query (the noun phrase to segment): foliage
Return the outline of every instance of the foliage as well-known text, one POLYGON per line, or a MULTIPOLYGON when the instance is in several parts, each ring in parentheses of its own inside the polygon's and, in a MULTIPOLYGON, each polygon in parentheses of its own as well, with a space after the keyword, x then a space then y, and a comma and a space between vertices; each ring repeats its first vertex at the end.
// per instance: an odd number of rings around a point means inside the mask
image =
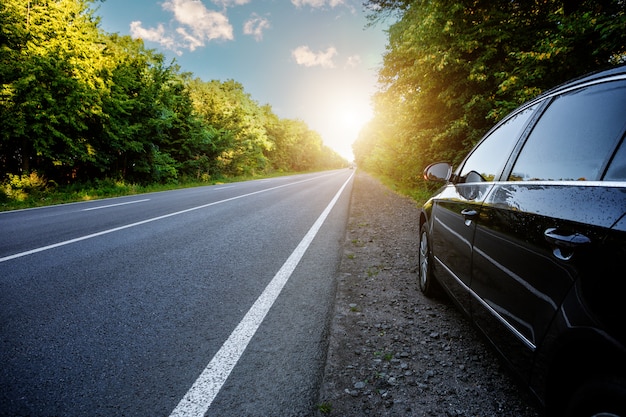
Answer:
POLYGON ((323 402, 319 404, 315 407, 323 414, 330 414, 332 410, 332 403, 328 402, 323 402))
POLYGON ((442 159, 456 164, 491 126, 520 104, 548 88, 579 75, 626 61, 626 4, 623 0, 579 1, 567 2, 552 0, 518 1, 466 0, 367 0, 372 22, 381 16, 395 15, 399 19, 389 28, 389 40, 382 68, 379 72, 380 90, 374 97, 375 117, 361 133, 353 148, 358 165, 410 187, 421 186, 421 172, 428 163, 442 159))
POLYGON ((264 152, 274 146, 268 139, 265 127, 265 115, 262 109, 244 90, 243 86, 233 80, 222 82, 216 81, 204 82, 198 78, 189 82, 190 93, 196 112, 202 119, 217 132, 216 139, 213 143, 213 153, 212 158, 214 162, 213 170, 229 175, 251 174, 257 171, 262 171, 266 168, 267 162, 264 152))
POLYGON ((303 121, 291 119, 279 119, 271 115, 270 109, 266 107, 267 117, 266 127, 269 137, 276 146, 265 153, 272 162, 273 168, 280 171, 308 171, 316 169, 327 169, 342 166, 346 163, 341 157, 326 147, 318 133, 309 129, 303 121))
POLYGON ((246 93, 242 85, 232 80, 206 82, 182 72, 174 62, 167 64, 163 55, 145 48, 142 41, 101 31, 91 8, 96 0, 1 0, 0 5, 0 162, 4 174, 29 177, 32 172, 62 185, 108 179, 130 183, 171 183, 268 172, 274 169, 315 169, 343 166, 345 161, 321 143, 319 136, 304 126, 296 131, 276 129, 276 125, 291 125, 273 114, 269 106, 261 106, 246 93))
POLYGON ((30 196, 40 196, 55 185, 39 175, 35 172, 31 172, 30 174, 18 175, 8 175, 6 180, 0 186, 0 191, 2 195, 2 200, 7 199, 19 201, 24 201, 30 196))

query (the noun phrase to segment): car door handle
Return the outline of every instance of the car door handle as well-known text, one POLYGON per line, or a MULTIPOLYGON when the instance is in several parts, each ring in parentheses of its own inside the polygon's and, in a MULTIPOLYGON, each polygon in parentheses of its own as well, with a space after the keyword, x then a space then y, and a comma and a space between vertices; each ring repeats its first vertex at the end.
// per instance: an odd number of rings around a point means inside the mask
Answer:
POLYGON ((591 243, 591 240, 586 236, 577 232, 569 233, 564 233, 559 231, 558 228, 547 228, 544 233, 544 237, 550 244, 554 246, 553 253, 557 258, 564 260, 568 260, 572 258, 575 248, 591 243))
POLYGON ((464 217, 464 224, 469 227, 472 223, 472 219, 478 215, 478 211, 471 209, 465 209, 461 211, 461 213, 464 217))
POLYGON ((563 234, 559 233, 557 228, 549 228, 543 233, 547 241, 554 244, 571 248, 590 243, 591 241, 588 237, 584 235, 579 233, 563 234))
POLYGON ((475 210, 471 209, 465 209, 461 211, 461 213, 462 215, 467 218, 470 217, 474 217, 479 213, 475 210))

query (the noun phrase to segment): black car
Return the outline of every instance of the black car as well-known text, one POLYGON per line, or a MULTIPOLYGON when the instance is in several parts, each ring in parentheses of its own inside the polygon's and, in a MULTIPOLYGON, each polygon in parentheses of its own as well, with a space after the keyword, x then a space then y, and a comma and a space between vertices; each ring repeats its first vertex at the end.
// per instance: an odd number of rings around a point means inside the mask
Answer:
POLYGON ((447 163, 434 163, 424 170, 426 180, 446 183, 424 206, 420 218, 419 284, 423 294, 432 295, 441 287, 470 318, 537 398, 548 415, 579 416, 626 416, 626 65, 574 80, 549 91, 520 107, 491 129, 455 170, 447 163))

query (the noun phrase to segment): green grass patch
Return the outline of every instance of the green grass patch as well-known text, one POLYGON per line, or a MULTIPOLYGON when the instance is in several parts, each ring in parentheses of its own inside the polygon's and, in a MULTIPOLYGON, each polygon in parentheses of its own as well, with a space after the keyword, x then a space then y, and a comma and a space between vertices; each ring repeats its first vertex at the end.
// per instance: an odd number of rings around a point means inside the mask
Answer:
POLYGON ((332 410, 332 404, 329 402, 322 402, 316 406, 319 411, 323 414, 330 414, 332 410))
POLYGON ((16 175, 8 175, 0 184, 0 211, 6 211, 69 203, 94 200, 178 189, 206 186, 293 175, 303 173, 281 173, 277 172, 267 175, 227 177, 208 179, 204 181, 183 181, 175 183, 142 185, 129 183, 120 180, 104 179, 66 185, 59 185, 40 176, 35 173, 20 176, 16 175))
POLYGON ((372 267, 368 267, 366 271, 368 277, 373 278, 371 277, 376 277, 380 272, 380 267, 376 266, 370 266, 372 267))
POLYGON ((402 183, 390 177, 371 172, 367 172, 382 182, 386 187, 399 194, 407 196, 414 200, 421 207, 434 193, 441 184, 422 182, 421 185, 409 184, 402 183))
POLYGON ((378 352, 374 352, 374 356, 380 358, 385 361, 388 362, 390 362, 394 357, 394 353, 386 351, 384 352, 376 351, 378 352))

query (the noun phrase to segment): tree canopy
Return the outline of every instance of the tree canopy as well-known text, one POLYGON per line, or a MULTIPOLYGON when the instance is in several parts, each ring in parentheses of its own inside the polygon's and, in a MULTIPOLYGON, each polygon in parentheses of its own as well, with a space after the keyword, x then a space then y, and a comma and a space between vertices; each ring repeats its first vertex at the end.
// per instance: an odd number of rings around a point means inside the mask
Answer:
POLYGON ((524 1, 468 0, 367 0, 371 21, 391 16, 398 19, 389 27, 387 48, 379 75, 380 90, 374 97, 374 118, 362 132, 353 147, 357 164, 409 186, 419 184, 421 172, 428 163, 443 159, 456 164, 490 127, 515 108, 544 90, 586 73, 626 62, 626 3, 622 0, 587 0, 565 1, 543 0, 524 1))
POLYGON ((93 10, 95 0, 1 0, 0 9, 0 163, 3 175, 27 175, 33 172, 60 184, 106 178, 145 183, 178 181, 182 178, 199 179, 282 170, 309 170, 344 166, 347 162, 322 143, 321 138, 301 121, 278 118, 268 105, 260 105, 234 80, 204 81, 182 71, 174 62, 166 63, 163 55, 146 48, 141 40, 102 31, 93 10))

